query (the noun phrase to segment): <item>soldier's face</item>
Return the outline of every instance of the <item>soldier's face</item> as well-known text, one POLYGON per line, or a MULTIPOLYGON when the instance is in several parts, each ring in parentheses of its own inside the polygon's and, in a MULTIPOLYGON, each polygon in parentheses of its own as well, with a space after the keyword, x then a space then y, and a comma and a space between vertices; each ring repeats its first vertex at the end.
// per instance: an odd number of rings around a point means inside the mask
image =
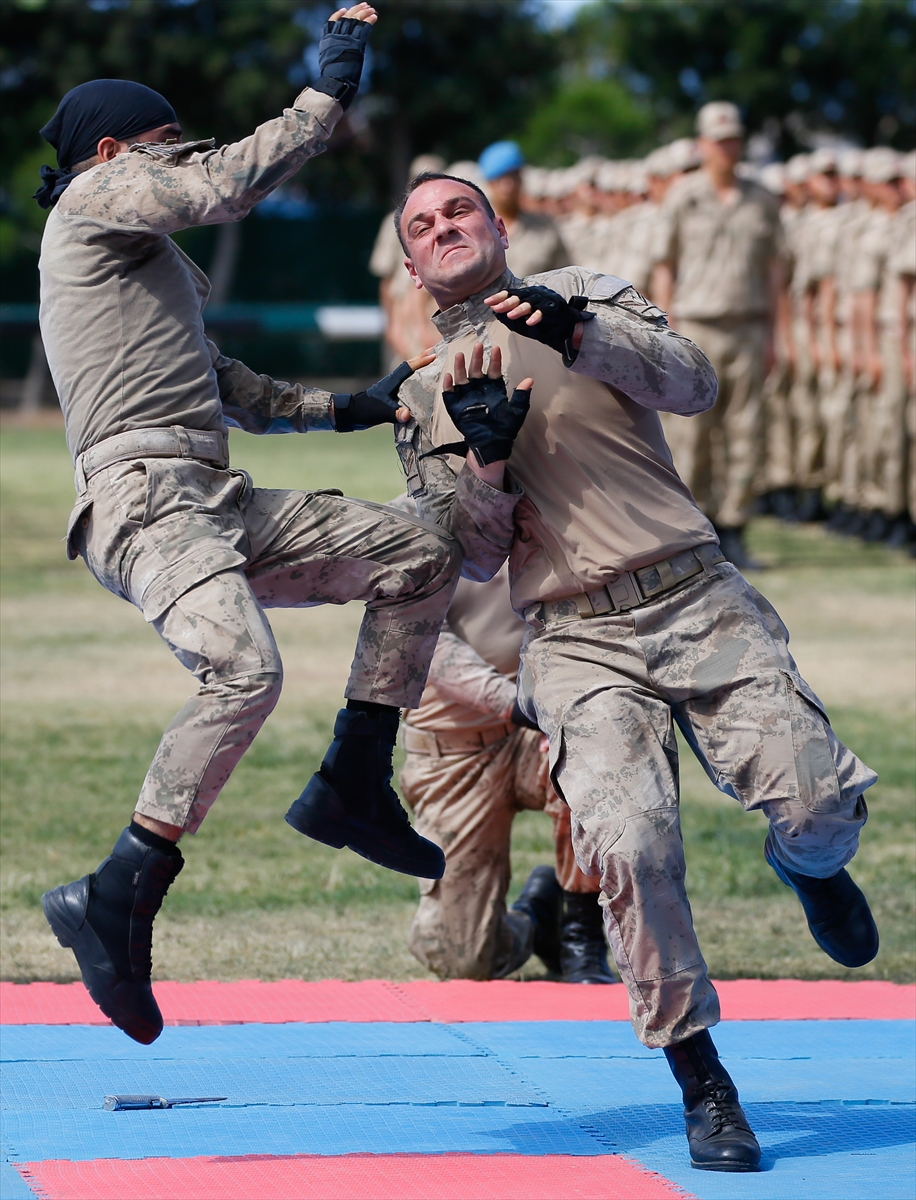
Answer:
POLYGON ((451 180, 432 180, 416 189, 409 197, 401 218, 401 229, 408 257, 406 266, 416 285, 426 287, 440 306, 458 303, 496 279, 505 269, 505 250, 508 244, 504 222, 488 214, 479 195, 471 188, 451 180))

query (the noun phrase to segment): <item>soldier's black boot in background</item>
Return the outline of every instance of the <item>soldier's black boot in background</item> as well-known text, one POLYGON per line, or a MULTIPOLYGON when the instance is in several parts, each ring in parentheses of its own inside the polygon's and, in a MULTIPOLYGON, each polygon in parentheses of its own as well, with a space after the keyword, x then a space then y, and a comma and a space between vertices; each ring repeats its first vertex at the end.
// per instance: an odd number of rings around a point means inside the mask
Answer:
POLYGON ((97 1006, 120 1028, 138 1043, 151 1044, 160 1034, 164 1024, 150 984, 153 922, 169 887, 184 865, 178 846, 132 823, 120 836, 109 856, 93 874, 45 893, 41 901, 47 919, 60 944, 73 950, 82 973, 82 980, 97 1006))
POLYGON ((560 957, 560 972, 563 983, 606 984, 618 982, 608 962, 603 916, 597 893, 580 894, 562 890, 559 917, 560 957))
POLYGON ((524 914, 531 920, 534 931, 532 949, 540 958, 551 974, 560 974, 561 969, 560 956, 559 915, 562 892, 553 867, 544 865, 534 868, 511 909, 524 914))
POLYGON ((741 1107, 735 1086, 720 1060, 708 1030, 704 1030, 664 1050, 669 1066, 682 1091, 686 1128, 692 1166, 698 1169, 731 1172, 758 1171, 761 1155, 760 1148, 741 1107))
POLYGON ((421 878, 438 879, 444 874, 445 858, 441 848, 416 833, 391 784, 393 769, 392 757, 398 729, 399 711, 374 704, 369 711, 353 708, 341 709, 336 719, 333 740, 317 772, 286 814, 286 820, 296 831, 335 848, 346 846, 377 865, 421 878))
POLYGON ((745 526, 735 527, 716 527, 721 553, 740 571, 762 569, 763 564, 751 556, 745 545, 745 526))
POLYGON ((878 931, 865 896, 844 869, 825 879, 804 875, 785 867, 774 854, 768 836, 764 849, 766 860, 783 883, 795 891, 802 905, 811 933, 819 947, 835 961, 849 968, 861 967, 874 959, 879 949, 878 931))

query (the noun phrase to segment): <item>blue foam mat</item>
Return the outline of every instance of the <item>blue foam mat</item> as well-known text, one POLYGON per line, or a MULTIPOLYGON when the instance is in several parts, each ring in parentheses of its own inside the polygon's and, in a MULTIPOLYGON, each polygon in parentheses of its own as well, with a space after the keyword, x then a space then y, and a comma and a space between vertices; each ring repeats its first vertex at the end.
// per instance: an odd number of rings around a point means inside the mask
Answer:
MULTIPOLYGON (((842 1059, 801 1059, 769 1061, 755 1058, 725 1060, 743 1102, 776 1103, 783 1101, 817 1103, 825 1101, 914 1103, 916 1094, 913 1065, 901 1059, 860 1059, 849 1055, 842 1059)), ((502 1059, 561 1108, 572 1108, 591 1103, 612 1107, 634 1104, 668 1103, 672 1094, 672 1079, 665 1059, 660 1055, 652 1060, 624 1059, 502 1059)))
POLYGON ((289 1057, 466 1056, 484 1053, 463 1036, 462 1027, 431 1023, 383 1022, 374 1023, 336 1022, 329 1023, 239 1024, 219 1026, 167 1026, 152 1046, 140 1046, 115 1027, 82 1025, 3 1025, 0 1037, 0 1062, 35 1060, 130 1059, 144 1062, 159 1059, 250 1057, 289 1057))
POLYGON ((90 1160, 98 1158, 188 1157, 198 1155, 408 1153, 442 1153, 446 1152, 597 1155, 611 1152, 570 1117, 546 1108, 427 1106, 338 1106, 199 1108, 113 1113, 101 1111, 19 1111, 4 1115, 4 1143, 15 1149, 14 1157, 23 1162, 51 1158, 90 1160))
POLYGON ((760 1173, 737 1176, 692 1170, 686 1158, 682 1118, 678 1106, 645 1106, 578 1114, 581 1122, 607 1147, 635 1159, 704 1200, 856 1200, 879 1194, 882 1200, 911 1200, 916 1191, 916 1109, 913 1105, 824 1103, 820 1104, 749 1104, 745 1108, 763 1150, 763 1169, 760 1173))
POLYGON ((0 1107, 8 1111, 99 1109, 106 1094, 150 1094, 167 1097, 226 1096, 229 1105, 463 1104, 468 1105, 542 1105, 547 1102, 538 1090, 494 1057, 426 1058, 363 1058, 356 1067, 351 1059, 299 1059, 155 1060, 145 1063, 128 1060, 15 1062, 4 1064, 0 1086, 0 1107))
POLYGON ((35 1200, 35 1194, 9 1162, 4 1158, 0 1163, 0 1200, 35 1200))
MULTIPOLYGON (((39 1106, 4 1113, 7 1156, 19 1159, 268 1154, 427 1153, 626 1154, 705 1200, 858 1200, 879 1191, 883 1200, 910 1200, 916 1193, 916 1106, 895 1102, 913 1097, 913 1023, 885 1021, 727 1022, 714 1035, 734 1075, 765 1154, 763 1173, 738 1177, 690 1170, 681 1114, 663 1055, 642 1048, 621 1022, 346 1024, 169 1028, 152 1048, 137 1047, 114 1029, 87 1027, 6 1027, 2 1033, 10 1102, 39 1106), (111 1113, 79 1107, 88 1099, 118 1089, 166 1092, 159 1080, 206 1084, 200 1094, 220 1094, 210 1085, 219 1077, 250 1098, 250 1107, 179 1109, 168 1112, 111 1113), (537 1096, 531 1107, 510 1107, 486 1096, 537 1096), (282 1086, 288 1088, 286 1103, 265 1105, 262 1098, 282 1086), (460 1107, 453 1098, 472 1095, 472 1106, 460 1107), (371 1094, 374 1104, 353 1102, 371 1094)), ((27 1189, 10 1194, 10 1200, 30 1195, 27 1189)))
MULTIPOLYGON (((819 1022, 803 1020, 795 1021, 726 1021, 715 1028, 713 1035, 723 1060, 758 1058, 773 1061, 785 1059, 845 1059, 854 1047, 856 1058, 900 1058, 912 1060, 914 1048, 913 1021, 898 1020, 840 1020, 819 1022)), ((661 1058, 661 1052, 641 1046, 628 1023, 608 1021, 556 1021, 552 1022, 466 1023, 460 1027, 469 1040, 491 1053, 511 1058, 661 1058)))

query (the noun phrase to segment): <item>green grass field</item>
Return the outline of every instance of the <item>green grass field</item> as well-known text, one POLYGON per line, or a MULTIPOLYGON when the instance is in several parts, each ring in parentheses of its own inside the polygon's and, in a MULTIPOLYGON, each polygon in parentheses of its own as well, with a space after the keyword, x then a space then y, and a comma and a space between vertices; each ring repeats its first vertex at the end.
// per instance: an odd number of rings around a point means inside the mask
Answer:
MULTIPOLYGON (((68 563, 60 540, 74 492, 61 430, 4 428, 0 445, 3 753, 2 768, 2 976, 16 981, 76 979, 75 963, 48 932, 38 907, 41 891, 94 869, 126 822, 160 732, 190 690, 191 681, 135 610, 100 589, 80 562, 68 563)), ((800 667, 827 702, 838 731, 882 776, 870 795, 871 818, 853 871, 869 892, 883 936, 878 960, 861 972, 844 971, 819 953, 808 935, 795 900, 764 865, 761 849, 765 823, 713 789, 687 751, 683 760, 683 818, 691 895, 700 936, 714 975, 914 979, 914 574, 911 562, 878 548, 862 549, 813 529, 790 531, 762 520, 753 529, 754 550, 772 566, 755 580, 788 622, 800 667)), ((347 851, 335 852, 297 836, 281 817, 319 762, 342 693, 360 616, 359 606, 271 613, 286 665, 287 683, 280 704, 197 836, 183 841, 187 866, 171 891, 155 935, 158 978, 417 978, 426 974, 406 951, 406 934, 416 896, 415 881, 373 867, 347 851)), ((264 486, 340 487, 351 494, 384 501, 403 487, 387 431, 359 435, 257 439, 233 433, 233 460, 264 486)), ((540 814, 522 813, 516 823, 513 851, 514 892, 535 863, 551 861, 549 821, 540 814)), ((533 960, 527 978, 541 973, 533 960)))

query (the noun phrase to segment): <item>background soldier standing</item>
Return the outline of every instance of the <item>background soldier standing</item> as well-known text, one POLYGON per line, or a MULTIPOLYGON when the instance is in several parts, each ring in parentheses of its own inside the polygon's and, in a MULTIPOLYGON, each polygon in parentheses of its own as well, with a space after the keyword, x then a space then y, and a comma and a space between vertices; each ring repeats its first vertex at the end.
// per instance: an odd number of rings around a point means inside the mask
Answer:
POLYGON ((522 188, 522 170, 525 160, 520 148, 515 142, 501 141, 490 145, 482 152, 478 161, 478 168, 484 181, 483 186, 496 212, 504 221, 512 239, 512 269, 522 276, 567 265, 570 261, 569 252, 553 219, 545 214, 528 212, 521 206, 522 188))
MULTIPOLYGON (((436 648, 421 706, 406 714, 401 736, 408 755, 399 780, 403 794, 415 814, 417 831, 445 849, 447 870, 441 880, 420 882, 421 900, 411 928, 409 946, 415 957, 442 978, 496 979, 515 972, 536 952, 552 974, 572 983, 612 983, 599 901, 600 881, 578 869, 572 847, 569 808, 552 787, 543 736, 517 706, 516 678, 525 625, 511 609, 507 568, 484 584, 461 579, 436 648), (512 821, 521 809, 544 810, 552 819, 557 866, 535 868, 513 908, 507 911, 505 901, 510 879, 510 846, 512 821)), ((397 507, 415 506, 405 497, 397 507)))
POLYGON ((742 542, 753 504, 755 478, 763 453, 761 388, 773 358, 773 339, 785 252, 777 199, 762 186, 734 174, 742 152, 743 126, 736 106, 718 101, 704 106, 696 118, 704 169, 670 189, 663 205, 657 253, 656 303, 671 314, 676 328, 702 348, 715 368, 720 392, 715 406, 689 422, 675 415, 666 416, 665 428, 678 471, 717 530, 723 553, 740 568, 752 566, 742 542))

